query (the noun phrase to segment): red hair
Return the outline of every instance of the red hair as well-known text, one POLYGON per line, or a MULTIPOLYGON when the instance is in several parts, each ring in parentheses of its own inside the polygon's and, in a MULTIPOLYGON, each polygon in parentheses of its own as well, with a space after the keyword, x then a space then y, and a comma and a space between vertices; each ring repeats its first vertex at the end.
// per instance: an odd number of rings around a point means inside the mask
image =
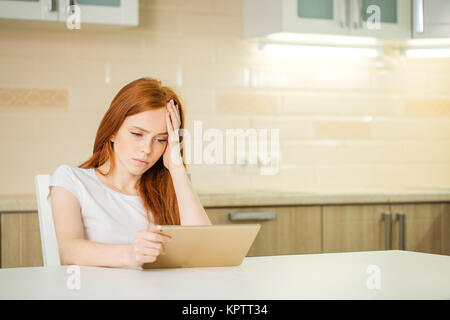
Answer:
MULTIPOLYGON (((179 105, 181 124, 180 128, 184 130, 184 109, 180 100, 173 90, 162 85, 160 81, 150 78, 141 78, 127 84, 118 92, 104 116, 97 131, 92 156, 78 167, 87 169, 94 168, 102 175, 108 175, 114 171, 115 163, 113 145, 110 139, 120 128, 126 117, 142 112, 166 107, 167 103, 172 99, 179 105), (96 169, 110 160, 109 171, 105 174, 96 169)), ((137 184, 138 193, 142 200, 148 221, 151 222, 150 212, 152 212, 155 224, 168 225, 180 225, 179 211, 175 191, 170 173, 163 163, 162 155, 154 165, 143 174, 137 184)), ((184 138, 180 135, 180 145, 184 138)), ((181 157, 184 151, 181 147, 181 157)), ((186 167, 183 160, 183 166, 186 167)))

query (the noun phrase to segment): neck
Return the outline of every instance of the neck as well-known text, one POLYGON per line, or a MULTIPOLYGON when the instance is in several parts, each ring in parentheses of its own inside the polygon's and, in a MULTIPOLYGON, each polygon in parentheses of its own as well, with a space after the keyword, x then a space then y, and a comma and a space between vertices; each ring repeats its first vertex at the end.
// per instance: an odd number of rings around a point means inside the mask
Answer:
MULTIPOLYGON (((137 183, 141 176, 132 175, 116 161, 116 164, 113 171, 106 176, 101 176, 101 180, 107 185, 111 188, 119 192, 131 195, 137 195, 137 188, 136 190, 137 183)), ((98 168, 98 170, 105 174, 107 173, 110 167, 110 161, 108 160, 107 162, 98 168)))

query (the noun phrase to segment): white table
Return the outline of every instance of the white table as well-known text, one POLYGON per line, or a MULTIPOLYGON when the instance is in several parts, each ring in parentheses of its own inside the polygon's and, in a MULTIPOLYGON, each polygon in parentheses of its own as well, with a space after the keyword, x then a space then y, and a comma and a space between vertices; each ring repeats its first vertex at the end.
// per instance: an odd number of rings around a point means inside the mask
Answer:
POLYGON ((0 299, 182 299, 193 300, 206 299, 211 300, 222 299, 226 300, 291 299, 450 299, 450 256, 391 250, 348 253, 289 255, 245 258, 241 266, 233 267, 170 269, 147 270, 91 267, 79 266, 80 289, 69 289, 70 284, 74 285, 75 273, 67 273, 69 266, 0 269, 0 299))

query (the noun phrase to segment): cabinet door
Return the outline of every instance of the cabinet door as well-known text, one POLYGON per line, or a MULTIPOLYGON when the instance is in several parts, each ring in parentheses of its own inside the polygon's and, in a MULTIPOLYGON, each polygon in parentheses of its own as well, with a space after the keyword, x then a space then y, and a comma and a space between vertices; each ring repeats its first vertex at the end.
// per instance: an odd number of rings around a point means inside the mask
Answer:
POLYGON ((339 35, 344 35, 348 34, 348 29, 346 25, 346 0, 283 0, 283 7, 282 11, 283 21, 283 29, 289 32, 310 33, 330 34, 339 35))
POLYGON ((385 241, 391 242, 386 238, 386 234, 390 230, 383 217, 383 212, 389 212, 389 204, 381 204, 379 205, 329 205, 323 206, 323 252, 348 252, 361 251, 384 250, 391 245, 385 241))
POLYGON ((41 243, 38 217, 37 213, 23 213, 9 214, 1 214, 1 268, 25 267, 36 266, 42 266, 43 264, 41 243))
POLYGON ((449 237, 449 230, 443 230, 442 218, 449 207, 444 204, 392 204, 391 209, 393 221, 393 249, 400 249, 419 252, 439 254, 443 253, 443 241, 445 241, 445 237, 449 237), (398 213, 404 213, 404 225, 402 225, 402 220, 399 219, 398 213))
MULTIPOLYGON (((80 9, 80 15, 81 29, 83 23, 92 24, 128 25, 133 26, 138 26, 138 17, 139 4, 138 0, 77 0, 76 2, 80 9)), ((59 0, 59 4, 60 12, 59 16, 60 21, 66 21, 71 13, 69 9, 69 1, 65 0, 59 0)))
POLYGON ((17 19, 37 20, 52 21, 58 21, 58 13, 55 6, 52 1, 46 0, 0 0, 0 18, 17 19))
POLYGON ((245 224, 257 223, 261 224, 261 228, 255 240, 248 253, 247 256, 259 256, 289 254, 316 253, 321 253, 321 215, 319 206, 307 206, 303 207, 285 207, 235 208, 225 208, 213 209, 205 208, 210 219, 213 224, 245 224), (230 220, 229 214, 238 214, 241 213, 247 213, 258 214, 261 216, 274 214, 276 215, 267 218, 271 220, 230 220))
POLYGON ((410 1, 400 0, 350 0, 350 35, 357 36, 366 36, 390 39, 403 39, 411 37, 411 14, 412 10, 410 1))
POLYGON ((413 14, 414 24, 414 30, 413 34, 414 38, 435 38, 450 37, 450 1, 446 0, 414 0, 413 14))

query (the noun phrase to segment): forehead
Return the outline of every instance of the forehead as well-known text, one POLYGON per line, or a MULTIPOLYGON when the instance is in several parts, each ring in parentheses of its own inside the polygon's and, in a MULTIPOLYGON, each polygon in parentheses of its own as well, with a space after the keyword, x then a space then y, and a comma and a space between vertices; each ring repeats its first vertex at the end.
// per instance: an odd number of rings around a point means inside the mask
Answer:
POLYGON ((160 108, 158 109, 150 110, 135 114, 127 117, 124 121, 123 126, 131 127, 136 126, 153 133, 157 133, 166 131, 165 108, 160 108))

